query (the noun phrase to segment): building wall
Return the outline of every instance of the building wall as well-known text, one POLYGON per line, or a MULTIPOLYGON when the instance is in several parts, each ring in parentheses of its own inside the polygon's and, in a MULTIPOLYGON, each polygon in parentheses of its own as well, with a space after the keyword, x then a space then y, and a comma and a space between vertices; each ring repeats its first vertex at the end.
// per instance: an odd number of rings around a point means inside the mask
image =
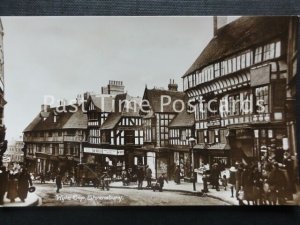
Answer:
MULTIPOLYGON (((249 48, 233 55, 212 63, 197 71, 183 78, 184 85, 184 89, 190 99, 197 102, 197 108, 195 116, 196 122, 196 134, 198 142, 205 145, 210 149, 210 147, 216 147, 225 148, 225 143, 231 145, 231 160, 241 161, 244 158, 250 158, 254 157, 258 159, 262 156, 261 147, 265 145, 270 145, 271 139, 276 139, 277 146, 282 146, 282 139, 287 133, 285 123, 286 110, 285 105, 286 100, 284 95, 287 76, 287 62, 286 58, 287 48, 287 36, 279 36, 256 45, 249 44, 249 48), (260 113, 257 104, 261 99, 263 103, 264 111, 260 113), (218 109, 224 102, 227 103, 228 108, 223 112, 218 109), (209 112, 208 107, 212 110, 218 110, 215 112, 209 112), (235 102, 244 100, 245 104, 235 102), (211 100, 215 101, 208 105, 211 100), (205 110, 201 113, 200 108, 205 110), (253 103, 248 104, 248 100, 253 103)), ((222 155, 214 157, 217 158, 222 155)))
POLYGON ((26 161, 31 172, 38 173, 45 173, 49 171, 54 172, 58 172, 58 169, 65 171, 74 172, 74 166, 79 163, 80 153, 81 146, 85 139, 85 130, 58 130, 56 131, 52 131, 24 132, 24 142, 26 145, 26 161))
POLYGON ((4 106, 6 103, 5 99, 4 98, 4 62, 3 43, 3 38, 4 34, 1 19, 0 20, 0 133, 1 135, 0 140, 1 142, 4 141, 4 135, 5 131, 4 126, 4 106))

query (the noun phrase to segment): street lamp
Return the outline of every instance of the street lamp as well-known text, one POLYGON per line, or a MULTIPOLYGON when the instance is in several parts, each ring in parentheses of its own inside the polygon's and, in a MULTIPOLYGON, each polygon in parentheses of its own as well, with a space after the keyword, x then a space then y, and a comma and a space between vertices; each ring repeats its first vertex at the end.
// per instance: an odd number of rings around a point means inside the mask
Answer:
POLYGON ((194 170, 195 170, 195 166, 194 153, 194 146, 196 139, 192 137, 191 136, 188 140, 191 146, 191 155, 190 153, 191 157, 191 177, 193 184, 193 190, 196 191, 196 178, 194 170))

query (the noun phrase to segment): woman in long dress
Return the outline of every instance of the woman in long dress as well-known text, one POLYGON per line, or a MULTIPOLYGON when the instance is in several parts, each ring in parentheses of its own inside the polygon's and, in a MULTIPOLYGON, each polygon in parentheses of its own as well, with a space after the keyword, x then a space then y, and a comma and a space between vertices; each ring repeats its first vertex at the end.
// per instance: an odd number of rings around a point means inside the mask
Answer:
POLYGON ((23 169, 19 176, 18 183, 18 195, 22 202, 25 202, 25 200, 27 197, 29 185, 29 183, 31 187, 32 185, 32 181, 30 176, 26 169, 23 169))
POLYGON ((12 170, 9 172, 8 181, 8 185, 7 198, 10 199, 11 202, 15 202, 15 198, 19 197, 18 196, 18 174, 17 170, 12 170))

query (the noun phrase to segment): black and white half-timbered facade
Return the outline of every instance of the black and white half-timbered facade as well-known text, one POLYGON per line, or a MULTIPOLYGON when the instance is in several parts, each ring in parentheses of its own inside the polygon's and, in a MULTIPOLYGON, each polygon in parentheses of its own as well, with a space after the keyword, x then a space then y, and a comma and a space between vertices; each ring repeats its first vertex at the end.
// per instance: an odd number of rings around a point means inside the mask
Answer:
POLYGON ((122 170, 130 170, 136 172, 138 166, 142 164, 141 160, 138 153, 135 150, 143 145, 143 135, 142 118, 139 114, 140 98, 131 97, 127 93, 117 95, 115 101, 115 112, 110 113, 107 118, 105 122, 100 126, 101 134, 102 147, 109 149, 113 149, 118 152, 117 156, 106 159, 106 160, 110 160, 113 166, 111 169, 114 175, 115 174, 117 179, 120 178, 122 170))
POLYGON ((215 31, 213 38, 182 78, 184 90, 188 97, 196 104, 195 123, 198 151, 208 154, 200 154, 200 160, 212 163, 216 160, 228 165, 237 161, 258 159, 269 154, 276 154, 279 162, 282 161, 283 143, 288 135, 286 123, 287 110, 286 105, 288 98, 286 94, 288 64, 287 64, 290 17, 242 17, 215 31), (277 149, 271 149, 272 144, 276 144, 277 149))
MULTIPOLYGON (((147 101, 148 105, 143 105, 143 110, 140 114, 143 116, 144 138, 144 145, 141 150, 145 158, 144 162, 150 167, 153 172, 154 176, 158 177, 164 172, 169 178, 173 177, 175 166, 179 164, 179 155, 177 150, 175 153, 174 146, 182 144, 176 142, 175 133, 173 133, 174 127, 171 134, 170 124, 171 125, 178 114, 186 109, 187 97, 185 93, 177 90, 177 85, 172 80, 168 86, 168 90, 153 88, 155 89, 150 89, 146 88, 144 92, 143 100, 147 101)), ((190 125, 182 127, 177 127, 180 133, 187 128, 187 132, 184 141, 186 142, 188 138, 192 135, 189 131, 190 125)), ((182 151, 186 153, 183 157, 187 162, 188 147, 182 151)))
POLYGON ((89 164, 89 166, 95 170, 102 171, 109 169, 115 179, 120 179, 121 177, 122 170, 129 169, 135 170, 139 160, 134 156, 135 148, 143 146, 143 137, 142 120, 139 114, 139 107, 140 99, 132 97, 125 93, 116 95, 112 94, 90 95, 86 104, 88 121, 88 133, 87 142, 84 148, 84 162, 89 164))
MULTIPOLYGON (((191 151, 194 146, 190 138, 194 138, 195 128, 195 121, 193 113, 189 113, 185 110, 177 115, 171 122, 169 126, 169 146, 173 149, 174 161, 174 165, 180 167, 181 175, 185 177, 190 177, 191 173, 192 157, 192 153, 191 151)), ((197 168, 200 166, 197 162, 194 167, 197 168)))

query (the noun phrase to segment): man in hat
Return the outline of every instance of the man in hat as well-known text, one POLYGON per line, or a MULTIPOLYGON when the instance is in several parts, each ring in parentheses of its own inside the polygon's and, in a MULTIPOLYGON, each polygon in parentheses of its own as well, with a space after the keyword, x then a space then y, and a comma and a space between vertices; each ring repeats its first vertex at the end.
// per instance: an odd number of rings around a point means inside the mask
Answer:
POLYGON ((29 185, 32 186, 32 181, 29 173, 28 173, 26 168, 23 168, 23 169, 19 176, 18 183, 18 195, 22 202, 25 202, 25 200, 27 197, 29 185))
POLYGON ((147 186, 146 187, 150 188, 151 186, 152 172, 152 171, 148 165, 146 165, 146 174, 147 186))
POLYGON ((56 193, 59 193, 59 191, 62 187, 62 177, 58 172, 58 174, 55 179, 56 180, 56 184, 57 188, 56 193))
POLYGON ((219 179, 221 175, 219 168, 219 167, 218 163, 214 163, 212 166, 211 174, 211 178, 213 187, 214 188, 218 191, 220 190, 219 187, 219 179))

